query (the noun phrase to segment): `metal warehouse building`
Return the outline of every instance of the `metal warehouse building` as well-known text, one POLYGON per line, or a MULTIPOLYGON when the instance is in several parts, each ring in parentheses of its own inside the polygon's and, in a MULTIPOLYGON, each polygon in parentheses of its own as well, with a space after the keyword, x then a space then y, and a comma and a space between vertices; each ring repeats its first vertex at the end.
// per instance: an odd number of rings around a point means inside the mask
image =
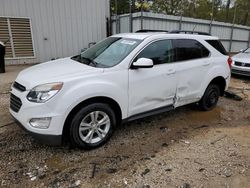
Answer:
POLYGON ((75 54, 79 54, 81 50, 89 46, 91 43, 99 41, 107 36, 107 20, 110 16, 109 0, 0 0, 0 41, 6 41, 10 35, 10 40, 6 46, 6 58, 7 64, 44 62, 54 58, 70 56, 75 54))

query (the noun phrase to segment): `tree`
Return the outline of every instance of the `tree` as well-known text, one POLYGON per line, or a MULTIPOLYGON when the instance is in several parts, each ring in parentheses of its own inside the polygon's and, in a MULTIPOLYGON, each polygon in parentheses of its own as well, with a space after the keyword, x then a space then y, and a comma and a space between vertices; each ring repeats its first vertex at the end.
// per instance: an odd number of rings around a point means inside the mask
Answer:
POLYGON ((151 8, 151 4, 147 1, 143 0, 139 0, 135 2, 135 11, 141 11, 141 7, 145 13, 146 12, 150 10, 151 8))
POLYGON ((237 6, 237 23, 244 25, 250 25, 249 11, 250 9, 250 1, 248 0, 236 0, 235 6, 237 6))
POLYGON ((179 14, 181 9, 181 5, 182 1, 180 0, 155 0, 152 5, 152 11, 158 13, 162 13, 174 15, 178 15, 179 14))
MULTIPOLYGON (((250 0, 153 0, 155 1, 149 0, 144 0, 143 7, 143 11, 151 11, 157 13, 164 13, 164 14, 180 16, 180 15, 188 17, 204 19, 210 20, 212 16, 212 18, 217 21, 229 22, 232 23, 233 21, 235 7, 236 5, 236 15, 235 24, 250 25, 250 12, 249 14, 250 6, 250 0)), ((118 14, 129 13, 130 8, 129 5, 130 0, 117 0, 118 4, 117 9, 118 14)), ((137 11, 137 12, 141 11, 141 4, 142 6, 141 0, 132 0, 132 12, 137 11)), ((115 10, 115 0, 111 0, 111 5, 112 13, 114 16, 115 10)))
POLYGON ((129 13, 130 9, 130 0, 111 0, 111 14, 114 15, 115 15, 117 11, 117 13, 118 14, 122 14, 129 13), (117 10, 116 9, 116 1, 117 3, 117 10))
MULTIPOLYGON (((121 14, 129 13, 130 11, 130 0, 111 0, 111 14, 114 15, 116 14, 116 10, 119 16, 120 13, 121 14), (117 11, 116 8, 116 1, 117 3, 117 11)), ((132 12, 141 11, 141 6, 143 3, 143 10, 145 11, 149 11, 151 6, 151 4, 146 0, 142 3, 141 4, 141 0, 131 0, 132 12)))

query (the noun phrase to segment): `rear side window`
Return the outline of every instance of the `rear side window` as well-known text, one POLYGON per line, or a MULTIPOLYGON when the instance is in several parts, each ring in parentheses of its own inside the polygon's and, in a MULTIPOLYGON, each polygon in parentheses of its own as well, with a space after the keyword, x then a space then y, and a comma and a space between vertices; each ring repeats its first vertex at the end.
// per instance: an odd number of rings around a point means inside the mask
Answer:
POLYGON ((174 52, 175 50, 175 56, 174 60, 177 61, 182 61, 186 60, 197 59, 201 58, 208 57, 210 53, 202 44, 195 40, 189 39, 177 39, 173 40, 174 52))
POLYGON ((220 41, 218 40, 206 40, 206 42, 207 42, 218 51, 224 55, 228 55, 224 47, 220 41))

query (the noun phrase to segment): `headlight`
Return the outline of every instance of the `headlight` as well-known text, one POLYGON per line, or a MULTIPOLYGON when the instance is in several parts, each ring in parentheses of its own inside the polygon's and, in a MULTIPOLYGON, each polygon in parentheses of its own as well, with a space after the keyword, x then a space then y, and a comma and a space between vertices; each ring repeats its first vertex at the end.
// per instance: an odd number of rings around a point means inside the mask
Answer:
POLYGON ((61 89, 63 85, 63 83, 59 82, 61 83, 51 83, 40 85, 35 87, 28 93, 27 98, 29 101, 39 103, 43 103, 47 101, 58 93, 61 89))

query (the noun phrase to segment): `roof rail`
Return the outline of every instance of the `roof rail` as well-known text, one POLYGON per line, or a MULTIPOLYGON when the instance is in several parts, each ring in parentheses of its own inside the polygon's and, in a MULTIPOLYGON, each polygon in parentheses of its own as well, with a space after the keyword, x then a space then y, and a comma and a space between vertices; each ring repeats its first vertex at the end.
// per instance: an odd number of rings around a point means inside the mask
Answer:
POLYGON ((181 30, 173 30, 168 33, 177 34, 181 34, 182 33, 187 34, 191 34, 206 35, 210 35, 210 34, 205 32, 195 31, 181 30))
POLYGON ((160 32, 174 34, 190 34, 205 35, 209 35, 210 37, 210 34, 205 32, 196 31, 182 30, 174 30, 170 31, 164 30, 155 30, 147 29, 144 29, 136 31, 136 33, 140 33, 155 32, 160 32))
POLYGON ((164 30, 155 30, 145 29, 141 29, 143 30, 139 30, 134 33, 141 33, 154 32, 162 32, 167 33, 170 31, 164 30))

